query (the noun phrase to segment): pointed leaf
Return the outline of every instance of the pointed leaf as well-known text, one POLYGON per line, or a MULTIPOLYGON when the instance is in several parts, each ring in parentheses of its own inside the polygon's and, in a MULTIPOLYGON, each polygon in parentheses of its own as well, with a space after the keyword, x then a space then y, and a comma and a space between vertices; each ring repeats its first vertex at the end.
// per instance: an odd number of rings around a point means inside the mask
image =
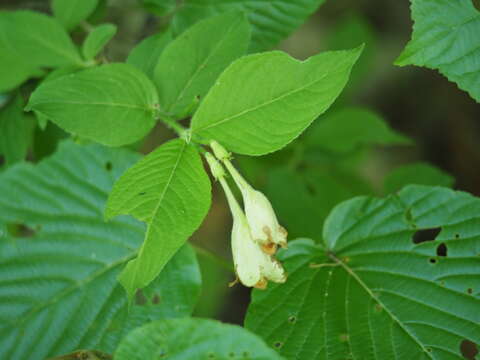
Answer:
POLYGON ((297 61, 286 54, 278 51, 247 56, 236 61, 225 70, 210 91, 195 114, 192 121, 192 134, 199 135, 208 140, 214 139, 233 152, 250 155, 260 155, 278 150, 289 143, 311 124, 314 119, 327 110, 345 86, 352 68, 361 53, 361 48, 351 50, 321 53, 303 62, 297 61))
POLYGON ((181 249, 157 279, 142 293, 142 305, 133 305, 128 313, 127 297, 116 278, 122 267, 136 255, 144 234, 144 225, 126 216, 106 224, 101 213, 114 180, 139 156, 126 150, 110 149, 94 145, 82 147, 65 141, 56 154, 34 166, 26 163, 11 167, 0 176, 0 321, 0 359, 42 360, 84 348, 113 352, 119 341, 129 330, 150 321, 171 317, 183 317, 191 314, 200 290, 200 274, 193 249, 186 247, 181 249))
POLYGON ((28 105, 29 110, 33 110, 45 116, 65 130, 83 137, 111 146, 118 146, 132 143, 144 137, 155 124, 154 114, 158 98, 155 87, 147 77, 133 66, 126 64, 109 64, 60 77, 55 80, 42 83, 32 94, 28 105))
POLYGON ((197 23, 169 44, 163 52, 155 69, 155 81, 159 90, 161 110, 167 114, 180 116, 184 114, 186 109, 192 104, 197 97, 203 97, 223 70, 233 61, 244 54, 247 50, 250 38, 250 27, 244 14, 239 12, 230 12, 225 14, 206 19, 197 23))
POLYGON ((412 38, 400 56, 396 61, 396 65, 402 66, 409 65, 423 66, 432 69, 438 70, 450 80, 456 83, 460 89, 467 91, 476 101, 480 103, 480 13, 474 6, 471 0, 411 0, 411 10, 414 23, 412 38))
POLYGON ((82 49, 82 53, 86 60, 91 60, 95 58, 109 41, 111 40, 116 33, 117 29, 116 25, 110 24, 103 24, 93 29, 88 35, 83 44, 82 49))
POLYGON ((86 19, 91 15, 98 5, 98 0, 52 0, 52 9, 55 16, 59 21, 66 29, 71 30, 81 23, 82 21, 86 19))
POLYGON ((382 199, 363 197, 352 199, 337 206, 326 220, 323 233, 325 249, 305 240, 291 243, 283 258, 290 278, 285 285, 273 286, 266 292, 255 292, 247 315, 246 326, 266 339, 268 344, 281 343, 280 353, 290 359, 379 359, 463 359, 461 347, 464 340, 480 345, 480 273, 480 200, 468 194, 438 187, 408 186, 397 195, 382 199))
POLYGON ((131 298, 137 289, 145 287, 158 275, 169 260, 199 226, 209 209, 211 198, 211 185, 199 155, 193 146, 180 139, 175 139, 164 144, 154 151, 146 156, 126 172, 116 183, 109 197, 104 216, 109 219, 122 214, 129 214, 148 224, 145 240, 137 258, 129 262, 119 278, 131 298))
POLYGON ((305 21, 320 5, 324 3, 324 0, 278 0, 274 1, 268 0, 239 0, 235 1, 227 0, 185 0, 174 16, 173 21, 174 28, 177 33, 182 32, 200 19, 233 10, 240 10, 246 13, 249 21, 253 27, 253 37, 250 51, 255 52, 269 50, 280 41, 305 22, 305 21))
POLYGON ((115 353, 115 360, 148 360, 163 357, 187 360, 206 359, 235 359, 278 360, 282 359, 259 338, 246 330, 236 325, 224 324, 214 320, 185 318, 154 322, 131 332, 121 343, 115 353))

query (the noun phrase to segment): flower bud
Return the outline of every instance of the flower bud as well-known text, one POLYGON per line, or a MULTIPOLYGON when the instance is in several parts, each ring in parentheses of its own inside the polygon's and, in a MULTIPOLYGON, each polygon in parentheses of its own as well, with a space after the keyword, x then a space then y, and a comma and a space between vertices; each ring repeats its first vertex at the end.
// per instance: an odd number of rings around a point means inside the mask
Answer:
POLYGON ((216 158, 222 161, 227 160, 231 158, 231 154, 221 145, 217 142, 215 141, 211 141, 210 146, 213 151, 216 158))
POLYGON ((207 162, 208 163, 212 174, 215 179, 218 180, 221 178, 225 177, 225 171, 223 167, 218 161, 211 153, 207 152, 205 155, 207 162))

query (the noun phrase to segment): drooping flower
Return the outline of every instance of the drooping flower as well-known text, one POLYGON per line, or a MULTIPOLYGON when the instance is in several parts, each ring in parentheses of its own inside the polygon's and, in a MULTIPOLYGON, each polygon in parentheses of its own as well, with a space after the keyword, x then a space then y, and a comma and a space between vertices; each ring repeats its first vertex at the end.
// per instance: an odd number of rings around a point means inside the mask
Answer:
POLYGON ((278 246, 287 247, 287 231, 278 222, 276 215, 270 202, 266 196, 261 192, 255 189, 243 178, 230 161, 231 156, 221 145, 214 141, 210 144, 217 158, 222 160, 237 185, 241 191, 244 203, 245 211, 248 223, 250 227, 252 236, 262 247, 265 252, 269 254, 274 254, 278 246))
POLYGON ((240 282, 246 286, 262 289, 266 288, 268 281, 282 283, 286 281, 286 275, 282 266, 274 257, 264 251, 261 245, 254 240, 252 236, 252 231, 245 215, 230 189, 225 177, 225 173, 221 164, 209 153, 205 155, 210 167, 213 175, 221 184, 224 190, 233 218, 233 225, 231 239, 232 253, 235 267, 235 271, 240 282))

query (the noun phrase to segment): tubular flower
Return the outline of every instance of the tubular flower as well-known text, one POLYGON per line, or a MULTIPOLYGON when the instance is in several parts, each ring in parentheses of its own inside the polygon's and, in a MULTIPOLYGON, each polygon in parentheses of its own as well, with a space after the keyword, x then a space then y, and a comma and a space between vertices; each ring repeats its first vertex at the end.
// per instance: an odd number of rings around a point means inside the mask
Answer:
POLYGON ((237 185, 240 189, 243 197, 246 216, 251 230, 251 234, 255 241, 261 244, 262 248, 266 253, 271 254, 275 253, 278 245, 285 248, 287 245, 287 231, 278 222, 276 215, 270 202, 264 194, 254 189, 239 173, 232 164, 230 160, 230 155, 221 145, 216 142, 212 142, 211 146, 216 156, 224 163, 237 185))
POLYGON ((255 287, 261 289, 265 289, 269 280, 274 282, 281 283, 286 282, 286 276, 283 267, 278 261, 268 254, 266 254, 258 243, 254 241, 250 227, 246 217, 237 201, 231 191, 225 179, 225 173, 221 165, 211 154, 207 153, 206 158, 212 171, 213 176, 219 180, 225 192, 233 218, 233 225, 231 237, 231 241, 232 251, 236 274, 240 282, 244 285, 250 287, 255 287))

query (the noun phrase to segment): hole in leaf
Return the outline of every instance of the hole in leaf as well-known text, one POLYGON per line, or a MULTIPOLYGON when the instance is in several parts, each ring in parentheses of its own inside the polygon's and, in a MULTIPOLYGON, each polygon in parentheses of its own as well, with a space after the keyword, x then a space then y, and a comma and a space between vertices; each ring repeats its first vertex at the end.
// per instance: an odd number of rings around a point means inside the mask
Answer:
POLYGON ((141 193, 137 194, 141 196, 146 195, 146 192, 140 192, 141 193))
POLYGON ((437 260, 435 258, 431 258, 430 257, 429 262, 433 264, 437 263, 437 260))
POLYGON ((107 163, 106 161, 105 168, 107 171, 111 171, 113 166, 111 162, 109 160, 107 163))
POLYGON ((443 243, 441 243, 437 248, 436 250, 437 256, 441 256, 446 257, 448 252, 448 250, 447 246, 443 243))
POLYGON ((160 296, 156 294, 155 294, 152 299, 152 304, 156 304, 155 305, 160 303, 160 296))
POLYGON ((476 355, 479 353, 478 348, 476 344, 468 340, 463 340, 460 345, 460 350, 462 355, 465 359, 474 360, 475 360, 476 355))
POLYGON ((279 341, 277 341, 274 343, 274 347, 278 349, 282 347, 283 345, 283 343, 279 341))
POLYGON ((297 319, 296 316, 292 316, 294 315, 290 316, 289 315, 288 322, 293 324, 296 323, 297 319))
POLYGON ((0 155, 0 167, 4 165, 5 163, 5 159, 3 155, 0 155))
POLYGON ((473 295, 473 289, 472 288, 468 288, 467 291, 467 293, 471 295, 472 293, 473 295))
POLYGON ((428 347, 427 346, 426 351, 429 353, 433 352, 432 351, 432 349, 428 347))
POLYGON ((432 228, 428 229, 425 229, 419 230, 413 235, 412 239, 413 243, 417 244, 429 241, 433 241, 437 237, 441 230, 441 228, 432 228))
POLYGON ((457 233, 456 235, 455 233, 455 239, 459 239, 460 237, 461 236, 457 233))

